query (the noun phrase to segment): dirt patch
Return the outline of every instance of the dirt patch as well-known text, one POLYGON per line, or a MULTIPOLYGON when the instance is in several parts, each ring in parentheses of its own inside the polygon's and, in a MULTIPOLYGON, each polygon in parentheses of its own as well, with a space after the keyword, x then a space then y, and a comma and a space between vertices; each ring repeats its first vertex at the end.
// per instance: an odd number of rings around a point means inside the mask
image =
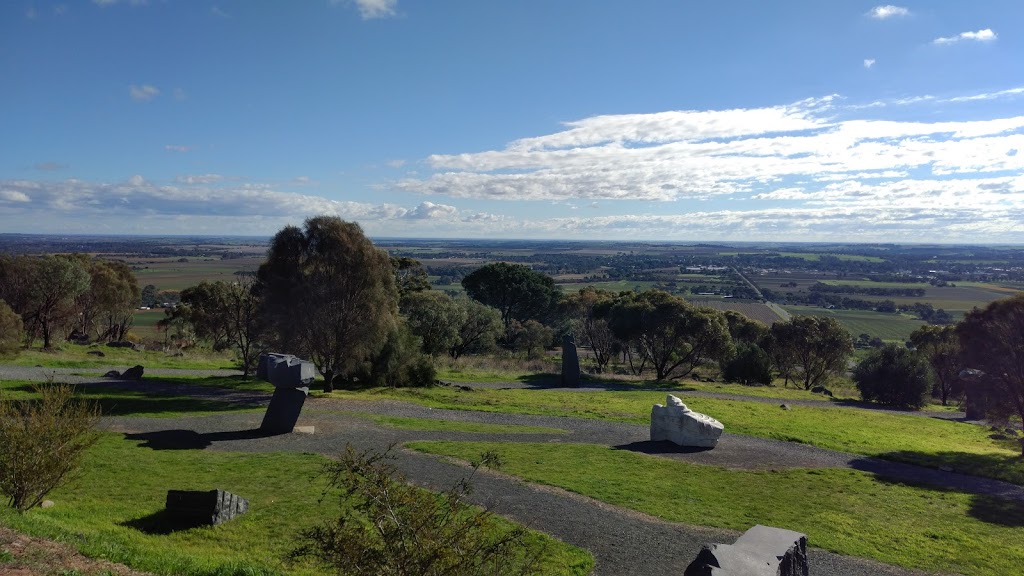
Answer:
POLYGON ((73 546, 66 544, 28 536, 0 526, 0 574, 7 576, 52 576, 72 574, 79 576, 151 576, 147 573, 133 570, 122 565, 102 560, 87 558, 76 551, 73 546))

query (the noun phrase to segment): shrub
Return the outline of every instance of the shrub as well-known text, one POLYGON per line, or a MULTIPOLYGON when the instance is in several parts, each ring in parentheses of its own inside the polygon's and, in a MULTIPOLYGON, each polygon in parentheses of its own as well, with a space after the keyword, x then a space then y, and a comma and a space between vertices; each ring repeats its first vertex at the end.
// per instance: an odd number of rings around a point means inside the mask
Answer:
POLYGON ((771 384, 772 380, 771 361, 767 353, 758 345, 739 342, 736 346, 735 355, 721 363, 722 377, 729 382, 739 382, 745 385, 762 384, 771 384))
POLYGON ((94 429, 100 417, 97 406, 74 399, 74 387, 67 384, 48 384, 35 386, 40 399, 18 402, 0 398, 0 492, 8 497, 8 504, 20 512, 39 504, 47 494, 70 478, 78 468, 85 450, 97 442, 98 434, 94 429))
POLYGON ((905 347, 891 344, 872 351, 854 370, 854 380, 863 400, 876 402, 886 405, 918 409, 924 406, 926 396, 931 388, 931 374, 925 361, 918 355, 905 347))
MULTIPOLYGON (((439 495, 410 485, 387 460, 393 458, 387 453, 357 452, 349 445, 339 461, 324 466, 329 486, 340 490, 344 513, 336 520, 304 530, 298 535, 303 544, 290 553, 292 559, 310 557, 342 574, 421 575, 536 574, 538 554, 531 554, 526 541, 527 532, 523 527, 500 528, 491 512, 467 506, 464 502, 471 491, 471 479, 463 479, 445 493, 439 495)), ((473 467, 475 472, 481 466, 497 464, 497 455, 487 452, 473 467)))

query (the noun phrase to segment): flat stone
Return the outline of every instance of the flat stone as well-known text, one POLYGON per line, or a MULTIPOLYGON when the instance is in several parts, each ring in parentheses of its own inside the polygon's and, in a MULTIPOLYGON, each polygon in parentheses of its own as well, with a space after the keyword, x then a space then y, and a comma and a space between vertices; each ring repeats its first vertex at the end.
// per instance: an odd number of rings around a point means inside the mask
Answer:
POLYGON ((665 406, 657 404, 652 407, 650 431, 651 441, 669 441, 681 446, 712 448, 716 446, 719 439, 724 430, 724 425, 712 417, 691 410, 678 398, 673 395, 668 394, 665 406))
POLYGON ((311 435, 315 433, 315 426, 295 426, 292 431, 293 433, 302 434, 307 434, 311 435))
POLYGON ((55 502, 51 500, 44 500, 40 503, 40 507, 44 509, 48 509, 53 507, 55 506, 55 502))
POLYGON ((218 489, 207 491, 168 490, 166 500, 166 513, 172 518, 202 525, 217 525, 230 520, 247 512, 249 504, 246 499, 226 491, 218 489))
POLYGON ((708 544, 704 546, 695 559, 685 570, 684 576, 808 576, 809 571, 806 552, 807 539, 805 535, 797 532, 778 528, 756 525, 740 536, 733 545, 719 544, 708 544))

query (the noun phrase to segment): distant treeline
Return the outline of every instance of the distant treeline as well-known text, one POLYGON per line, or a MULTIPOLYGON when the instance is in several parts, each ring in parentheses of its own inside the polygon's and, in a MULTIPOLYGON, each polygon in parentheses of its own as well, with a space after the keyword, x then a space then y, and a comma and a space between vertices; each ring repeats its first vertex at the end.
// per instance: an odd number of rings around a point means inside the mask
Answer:
POLYGON ((834 294, 860 294, 874 296, 901 297, 925 297, 925 289, 921 288, 906 288, 874 287, 851 285, 833 285, 820 282, 817 282, 809 288, 810 291, 834 294))

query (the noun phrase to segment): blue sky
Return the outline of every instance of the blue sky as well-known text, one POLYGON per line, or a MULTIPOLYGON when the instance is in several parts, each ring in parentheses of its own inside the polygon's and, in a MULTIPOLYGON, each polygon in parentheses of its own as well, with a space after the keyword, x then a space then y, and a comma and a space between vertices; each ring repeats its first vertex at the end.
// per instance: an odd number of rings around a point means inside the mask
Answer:
POLYGON ((757 241, 1024 242, 1024 2, 1009 1, 924 1, 890 4, 844 0, 702 2, 569 0, 354 0, 297 2, 132 0, 5 1, 0 8, 0 232, 265 235, 322 212, 357 221, 373 236, 757 241))

